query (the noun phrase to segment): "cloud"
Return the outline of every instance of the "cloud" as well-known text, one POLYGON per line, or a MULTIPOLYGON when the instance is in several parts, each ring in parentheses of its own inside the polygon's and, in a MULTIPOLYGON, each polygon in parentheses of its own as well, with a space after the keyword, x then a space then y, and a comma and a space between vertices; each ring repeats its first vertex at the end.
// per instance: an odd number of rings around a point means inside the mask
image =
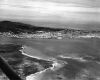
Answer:
POLYGON ((47 0, 49 1, 42 0, 34 1, 30 0, 30 1, 25 0, 19 1, 13 1, 11 0, 10 2, 2 3, 2 6, 0 7, 3 11, 4 10, 5 15, 15 16, 14 15, 17 17, 19 16, 20 17, 35 19, 44 20, 49 20, 53 21, 51 20, 55 21, 55 20, 64 22, 67 21, 87 21, 85 22, 89 21, 92 22, 90 21, 95 21, 99 22, 100 20, 100 8, 92 7, 87 6, 79 4, 76 4, 76 2, 69 3, 65 2, 67 3, 58 2, 55 0, 55 2, 53 1, 51 1, 47 0))

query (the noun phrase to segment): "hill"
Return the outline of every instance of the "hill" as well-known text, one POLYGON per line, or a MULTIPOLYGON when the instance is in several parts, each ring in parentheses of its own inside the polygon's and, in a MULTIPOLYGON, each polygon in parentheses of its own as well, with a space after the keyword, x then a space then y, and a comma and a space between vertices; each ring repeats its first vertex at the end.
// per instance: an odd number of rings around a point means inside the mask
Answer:
POLYGON ((32 25, 19 22, 5 21, 1 21, 0 24, 0 32, 11 32, 15 34, 24 33, 35 33, 37 31, 47 31, 45 32, 52 31, 59 31, 64 29, 56 28, 52 28, 46 27, 36 26, 32 25))

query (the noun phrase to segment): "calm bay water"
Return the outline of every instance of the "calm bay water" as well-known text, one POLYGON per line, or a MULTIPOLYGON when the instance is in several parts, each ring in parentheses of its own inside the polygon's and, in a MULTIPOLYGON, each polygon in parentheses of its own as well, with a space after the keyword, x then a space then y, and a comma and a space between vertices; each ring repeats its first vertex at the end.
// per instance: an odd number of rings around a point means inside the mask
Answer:
POLYGON ((95 38, 89 39, 71 39, 61 40, 57 40, 41 39, 22 38, 8 37, 1 35, 0 38, 0 44, 9 44, 13 43, 14 44, 18 44, 23 45, 24 49, 22 50, 27 54, 33 56, 38 56, 42 58, 55 57, 59 56, 57 55, 73 56, 73 57, 76 56, 81 56, 90 55, 94 56, 95 54, 95 56, 100 55, 100 49, 99 51, 100 45, 100 39, 95 38))

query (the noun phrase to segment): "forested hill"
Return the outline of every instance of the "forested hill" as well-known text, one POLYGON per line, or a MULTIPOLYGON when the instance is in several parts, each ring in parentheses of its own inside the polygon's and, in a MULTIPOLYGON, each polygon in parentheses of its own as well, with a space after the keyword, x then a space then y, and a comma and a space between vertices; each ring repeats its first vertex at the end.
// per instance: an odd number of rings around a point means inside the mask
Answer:
POLYGON ((19 22, 5 21, 0 21, 0 32, 11 32, 15 34, 24 33, 35 33, 37 31, 44 31, 48 32, 51 31, 49 32, 56 31, 60 31, 65 29, 58 28, 54 28, 46 27, 36 26, 32 25, 19 22))

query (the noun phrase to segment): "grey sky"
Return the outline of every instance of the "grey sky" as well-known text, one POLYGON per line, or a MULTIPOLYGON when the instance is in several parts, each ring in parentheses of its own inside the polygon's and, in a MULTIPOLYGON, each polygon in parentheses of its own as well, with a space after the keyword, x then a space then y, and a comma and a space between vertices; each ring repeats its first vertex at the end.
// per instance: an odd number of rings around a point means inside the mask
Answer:
POLYGON ((53 2, 63 4, 61 3, 67 4, 71 3, 76 4, 84 5, 84 6, 97 7, 99 8, 100 6, 100 0, 7 0, 5 1, 10 1, 15 2, 13 1, 20 2, 28 2, 28 1, 32 2, 36 1, 45 2, 53 2))
POLYGON ((88 23, 96 22, 100 23, 100 0, 5 0, 5 2, 2 1, 0 4, 0 8, 1 12, 0 13, 1 17, 7 18, 11 17, 17 19, 15 18, 20 19, 21 19, 33 21, 52 22, 57 22, 67 24, 68 22, 81 23, 83 24, 88 23))

